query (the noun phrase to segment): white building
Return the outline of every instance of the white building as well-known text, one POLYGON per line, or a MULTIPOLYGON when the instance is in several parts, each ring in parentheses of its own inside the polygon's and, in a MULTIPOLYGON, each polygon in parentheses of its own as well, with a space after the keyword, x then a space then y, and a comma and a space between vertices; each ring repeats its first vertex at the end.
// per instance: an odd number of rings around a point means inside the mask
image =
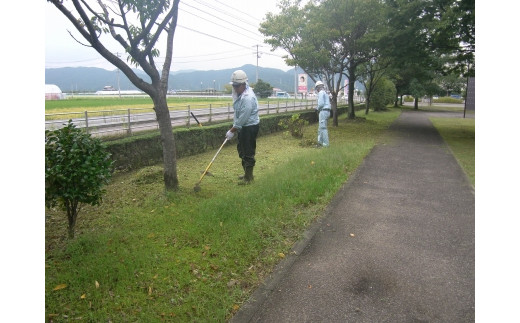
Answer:
POLYGON ((45 84, 45 100, 60 100, 65 98, 65 95, 57 85, 51 84, 45 84))

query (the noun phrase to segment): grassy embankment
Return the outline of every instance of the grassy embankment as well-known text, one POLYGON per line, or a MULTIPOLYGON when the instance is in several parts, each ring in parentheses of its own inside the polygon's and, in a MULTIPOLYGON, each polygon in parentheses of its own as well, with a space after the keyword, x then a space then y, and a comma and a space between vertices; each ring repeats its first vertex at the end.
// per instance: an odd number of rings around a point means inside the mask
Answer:
MULTIPOLYGON (((192 189, 215 152, 210 152, 177 160, 181 187, 179 192, 165 194, 162 179, 162 165, 147 167, 132 173, 116 175, 109 186, 103 203, 97 207, 85 206, 79 214, 75 240, 66 240, 66 216, 60 210, 46 210, 46 248, 45 315, 55 322, 74 320, 126 322, 193 321, 225 321, 234 313, 272 269, 300 238, 307 227, 321 215, 333 196, 385 132, 389 125, 401 112, 398 108, 386 112, 370 114, 349 122, 342 116, 337 127, 329 127, 331 147, 327 149, 315 149, 301 146, 300 141, 281 133, 258 138, 255 184, 243 187, 235 185, 241 169, 234 142, 223 149, 210 170, 213 176, 206 176, 201 183, 202 192, 196 193, 192 189)), ((306 127, 304 139, 316 138, 317 125, 306 127)))
MULTIPOLYGON (((464 115, 464 106, 455 107, 451 106, 420 106, 420 111, 431 112, 454 112, 461 114, 455 118, 443 117, 434 117, 430 118, 433 124, 450 148, 453 154, 468 177, 469 181, 475 186, 475 111, 466 110, 466 118, 462 118, 464 115)), ((413 109, 409 106, 404 109, 413 109)))
POLYGON ((455 157, 467 175, 474 187, 475 185, 475 119, 447 118, 432 118, 430 119, 445 141, 449 146, 455 157))
MULTIPOLYGON (((466 111, 466 118, 462 118, 464 115, 464 106, 455 107, 451 106, 432 106, 424 105, 418 110, 428 112, 455 112, 461 114, 455 118, 443 117, 434 117, 430 118, 433 124, 450 148, 453 154, 468 177, 469 181, 475 186, 475 111, 466 111)), ((408 110, 414 109, 409 106, 404 108, 408 110)))
MULTIPOLYGON (((202 321, 209 320, 225 322, 300 237, 308 225, 319 217, 334 194, 356 168, 398 114, 399 109, 382 113, 372 113, 353 122, 341 118, 339 127, 329 127, 332 147, 320 150, 301 147, 298 140, 279 134, 259 138, 255 184, 242 188, 234 184, 240 169, 234 143, 225 147, 210 170, 213 175, 204 178, 201 192, 193 193, 193 186, 215 152, 179 159, 178 166, 181 191, 164 195, 161 166, 148 167, 132 173, 115 175, 101 207, 84 207, 79 216, 75 240, 66 241, 66 216, 58 210, 46 210, 46 251, 45 314, 55 322, 79 319, 86 321, 202 321)), ((447 142, 470 178, 474 181, 474 119, 434 118, 433 123, 447 142)), ((306 129, 305 138, 315 138, 316 128, 315 124, 306 129)))

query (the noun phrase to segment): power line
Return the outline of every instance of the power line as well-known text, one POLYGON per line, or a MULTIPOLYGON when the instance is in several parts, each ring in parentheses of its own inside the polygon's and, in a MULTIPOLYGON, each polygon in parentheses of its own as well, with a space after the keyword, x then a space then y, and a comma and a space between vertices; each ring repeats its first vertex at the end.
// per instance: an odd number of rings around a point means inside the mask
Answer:
MULTIPOLYGON (((184 13, 194 16, 202 21, 205 21, 245 37, 251 40, 258 44, 263 42, 263 37, 258 31, 254 32, 247 29, 250 26, 257 28, 259 27, 253 23, 260 21, 258 19, 243 11, 233 8, 233 11, 244 16, 240 17, 216 6, 199 0, 195 0, 196 3, 203 7, 202 9, 192 5, 194 3, 189 4, 182 2, 182 5, 191 8, 209 17, 202 16, 187 10, 180 8, 184 13), (228 24, 234 28, 227 27, 209 18, 213 18, 217 20, 228 24), (213 13, 203 9, 208 7, 213 13), (254 38, 243 33, 254 35, 254 38), (220 16, 214 14, 217 12, 220 16), (232 22, 234 19, 235 23, 232 22)), ((238 54, 236 50, 222 52, 197 55, 183 56, 178 57, 174 56, 173 58, 177 64, 220 60, 229 59, 240 57, 245 57, 252 54, 238 54), (233 53, 236 55, 223 57, 214 57, 217 55, 223 55, 227 53, 233 53), (205 56, 211 56, 211 58, 201 58, 205 56)), ((238 42, 220 37, 198 30, 200 28, 191 28, 177 23, 177 26, 182 28, 217 40, 223 42, 251 51, 251 46, 242 45, 238 42)), ((54 62, 46 62, 46 64, 56 64, 61 65, 65 64, 98 63, 105 63, 105 58, 96 58, 92 59, 54 62)), ((283 58, 283 56, 262 51, 258 48, 261 45, 256 45, 256 52, 257 60, 257 65, 260 54, 283 58)), ((228 6, 217 0, 212 0, 219 4, 228 6)), ((157 57, 158 63, 165 58, 157 57)))
MULTIPOLYGON (((237 11, 259 22, 261 21, 257 18, 252 16, 245 12, 235 8, 233 10, 237 11)), ((225 6, 227 5, 217 0, 214 1, 217 2, 225 6)))
MULTIPOLYGON (((179 62, 178 59, 188 59, 203 58, 209 56, 215 56, 222 55, 230 53, 236 53, 238 50, 228 50, 230 51, 225 51, 209 53, 205 54, 194 55, 182 56, 173 56, 173 60, 177 63, 186 63, 208 61, 209 59, 204 59, 187 61, 179 62)), ((87 63, 91 62, 106 63, 106 59, 99 57, 100 58, 85 59, 79 60, 63 61, 46 61, 45 64, 46 66, 51 65, 60 65, 76 63, 87 63)), ((241 46, 248 51, 248 54, 244 54, 240 55, 230 56, 219 58, 213 58, 209 60, 220 60, 224 59, 240 57, 244 57, 249 55, 250 47, 241 46)), ((283 56, 268 52, 259 50, 258 53, 254 53, 252 54, 264 55, 268 55, 283 58, 283 56)), ((164 60, 165 57, 158 57, 158 60, 164 60)), ((255 45, 252 47, 259 46, 261 45, 255 45)), ((208 35, 212 38, 214 36, 208 35)))
MULTIPOLYGON (((206 21, 233 32, 241 35, 250 39, 254 40, 255 42, 259 40, 258 39, 254 39, 247 35, 240 32, 235 29, 233 29, 207 19, 201 17, 195 14, 185 10, 181 9, 179 9, 186 13, 190 14, 198 18, 206 21)), ((241 28, 240 30, 242 30, 241 28)))
MULTIPOLYGON (((239 57, 243 57, 251 55, 249 51, 245 51, 245 49, 237 49, 239 50, 225 51, 226 52, 212 53, 199 55, 183 56, 175 56, 171 59, 176 63, 188 63, 203 62, 217 60, 227 59, 239 57), (201 58, 206 56, 211 56, 211 58, 201 58), (234 53, 234 55, 226 55, 230 53, 234 53), (220 57, 219 55, 225 55, 220 57)), ((164 62, 165 58, 164 56, 161 56, 156 59, 157 62, 164 62)))
MULTIPOLYGON (((240 30, 248 32, 252 34, 256 37, 260 36, 259 32, 254 32, 245 28, 242 26, 237 25, 229 21, 229 19, 227 16, 228 19, 224 19, 220 17, 218 17, 213 14, 196 7, 185 3, 183 5, 187 6, 206 14, 210 16, 223 21, 239 29, 240 30)), ((213 22, 203 18, 199 17, 199 18, 210 22, 215 24, 217 24, 213 22)), ((231 29, 224 27, 225 28, 231 30, 231 29)), ((258 26, 254 26, 255 28, 258 26)))
POLYGON ((229 17, 231 17, 238 20, 255 28, 258 28, 258 26, 247 21, 243 19, 242 18, 225 11, 218 7, 205 3, 204 3, 199 0, 195 0, 195 2, 197 2, 202 5, 210 8, 219 12, 220 12, 229 17))
MULTIPOLYGON (((96 58, 80 60, 68 61, 64 63, 85 63, 90 62, 106 60, 104 58, 100 57, 101 58, 96 58)), ((47 61, 44 63, 49 64, 61 64, 64 62, 62 61, 57 62, 53 61, 47 61)))
MULTIPOLYGON (((197 55, 183 56, 175 56, 171 59, 177 64, 184 64, 201 62, 222 60, 241 57, 245 57, 251 55, 249 48, 247 53, 237 55, 214 58, 215 56, 225 54, 232 53, 236 53, 236 50, 204 54, 197 55), (202 58, 208 56, 213 56, 209 59, 202 58)), ((57 62, 53 61, 46 61, 44 65, 48 68, 52 68, 51 64, 52 65, 62 66, 63 65, 77 63, 97 62, 101 64, 107 63, 104 58, 97 58, 95 59, 78 60, 70 61, 61 61, 57 62)), ((259 51, 258 54, 267 55, 283 58, 284 56, 262 51, 259 51)), ((165 57, 157 57, 157 63, 164 63, 165 57)))
POLYGON ((220 52, 214 53, 202 54, 198 55, 182 56, 175 56, 173 57, 174 59, 185 58, 204 57, 202 56, 212 56, 224 54, 231 53, 236 53, 236 50, 231 50, 229 51, 220 52))
POLYGON ((177 24, 177 26, 194 32, 207 36, 212 38, 226 42, 237 46, 249 49, 249 47, 230 41, 214 36, 200 31, 195 30, 191 28, 187 27, 177 24))
MULTIPOLYGON (((228 59, 242 57, 248 56, 251 54, 244 54, 240 55, 230 56, 226 57, 209 59, 205 59, 204 62, 211 61, 225 60, 228 59)), ((200 62, 200 60, 190 61, 178 61, 174 60, 175 64, 183 64, 200 62)))
POLYGON ((261 51, 258 53, 265 55, 275 56, 278 57, 283 58, 283 56, 281 55, 279 55, 272 53, 261 51))

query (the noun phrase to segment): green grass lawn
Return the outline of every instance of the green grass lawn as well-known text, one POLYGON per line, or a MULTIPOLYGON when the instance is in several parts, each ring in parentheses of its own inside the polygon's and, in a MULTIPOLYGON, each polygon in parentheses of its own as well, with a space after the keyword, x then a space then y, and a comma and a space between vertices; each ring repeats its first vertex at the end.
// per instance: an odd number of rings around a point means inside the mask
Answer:
POLYGON ((474 186, 475 184, 475 119, 459 118, 430 118, 432 122, 452 151, 457 160, 474 186))
MULTIPOLYGON (((45 114, 66 113, 77 112, 77 113, 112 110, 137 109, 149 109, 153 108, 153 103, 150 97, 121 97, 116 96, 112 97, 85 97, 69 98, 65 100, 45 100, 45 114)), ((170 109, 174 110, 187 109, 188 104, 191 109, 197 109, 208 108, 211 103, 215 107, 223 107, 229 104, 232 105, 232 99, 229 97, 214 97, 196 98, 174 97, 170 97, 167 99, 170 109)), ((268 99, 259 99, 259 102, 264 103, 270 102, 273 104, 280 102, 280 105, 285 104, 286 99, 276 99, 270 98, 268 99)), ((289 100, 290 104, 293 101, 289 100)))
MULTIPOLYGON (((112 97, 85 97, 71 98, 64 100, 45 100, 45 114, 61 113, 114 110, 127 109, 153 108, 153 103, 150 97, 124 97, 120 98, 116 96, 112 97)), ((211 103, 215 106, 227 106, 228 103, 232 103, 231 98, 181 98, 169 97, 168 104, 171 109, 186 109, 189 104, 192 109, 203 108, 207 108, 211 103)))
MULTIPOLYGON (((241 170, 235 142, 224 147, 201 184, 201 192, 195 194, 193 187, 216 151, 177 160, 181 188, 179 192, 164 194, 161 165, 141 169, 131 173, 114 175, 101 207, 85 206, 79 214, 75 240, 67 240, 66 215, 58 210, 46 210, 45 315, 55 322, 76 320, 98 322, 220 321, 226 321, 232 315, 300 238, 308 226, 320 216, 333 196, 384 134, 389 125, 401 113, 399 109, 373 114, 350 121, 340 118, 338 127, 329 126, 331 148, 317 149, 300 145, 301 141, 281 133, 258 138, 254 185, 244 186, 235 185, 241 170)), ((316 141, 317 124, 306 127, 304 139, 316 141)))
MULTIPOLYGON (((178 171, 181 188, 179 192, 164 194, 161 165, 147 167, 131 173, 116 174, 109 186, 103 204, 97 207, 85 206, 80 212, 74 240, 67 240, 66 217, 60 210, 46 210, 45 315, 55 322, 76 320, 85 321, 139 321, 148 322, 171 321, 227 321, 300 238, 307 227, 321 215, 333 196, 379 140, 384 140, 385 130, 399 114, 399 108, 385 112, 369 114, 366 118, 361 115, 353 122, 340 117, 339 127, 329 127, 331 147, 325 150, 301 146, 301 141, 282 133, 261 137, 258 141, 255 184, 243 187, 236 185, 241 169, 234 142, 223 149, 201 184, 202 191, 196 194, 192 189, 216 151, 178 160, 178 171)), ((470 177, 474 180, 474 119, 433 118, 433 123, 448 143, 470 177)), ((304 140, 316 140, 317 124, 305 128, 304 140)))

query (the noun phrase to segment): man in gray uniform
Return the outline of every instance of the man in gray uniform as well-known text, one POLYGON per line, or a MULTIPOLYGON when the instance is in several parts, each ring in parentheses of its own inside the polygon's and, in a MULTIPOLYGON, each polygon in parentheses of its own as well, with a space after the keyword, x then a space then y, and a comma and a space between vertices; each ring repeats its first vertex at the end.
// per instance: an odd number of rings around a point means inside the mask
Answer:
POLYGON ((327 126, 328 119, 330 118, 330 112, 331 108, 330 99, 325 90, 325 87, 322 81, 317 81, 315 85, 316 90, 318 93, 318 104, 316 108, 319 114, 318 140, 318 147, 329 147, 329 142, 327 126))
POLYGON ((240 180, 239 185, 248 184, 253 181, 253 169, 255 165, 256 138, 258 134, 259 128, 258 101, 252 89, 249 85, 247 76, 245 72, 241 70, 237 70, 232 74, 230 83, 233 87, 232 95, 233 99, 234 121, 232 128, 227 131, 226 138, 230 141, 237 132, 238 134, 238 141, 237 148, 239 156, 242 161, 242 166, 245 172, 244 176, 239 176, 240 180))

